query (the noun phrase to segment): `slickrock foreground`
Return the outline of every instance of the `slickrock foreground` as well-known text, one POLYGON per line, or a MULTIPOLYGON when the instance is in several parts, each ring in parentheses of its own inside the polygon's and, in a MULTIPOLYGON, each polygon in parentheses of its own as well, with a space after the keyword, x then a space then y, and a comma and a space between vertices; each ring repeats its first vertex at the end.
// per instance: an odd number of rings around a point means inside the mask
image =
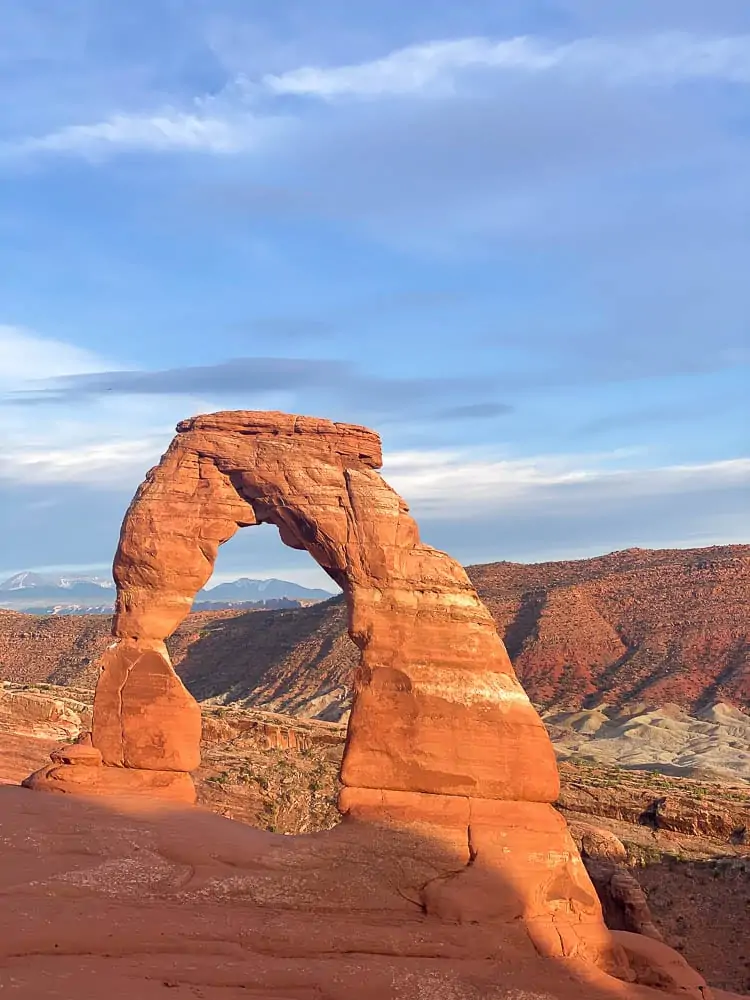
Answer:
MULTIPOLYGON (((587 963, 541 957, 519 920, 455 921, 424 912, 419 900, 423 887, 448 881, 460 864, 450 845, 423 838, 416 832, 348 822, 327 833, 292 838, 266 833, 192 807, 93 799, 69 795, 37 795, 20 788, 0 787, 0 995, 22 1000, 400 1000, 665 1000, 669 993, 618 982, 587 963)), ((493 898, 507 910, 514 898, 497 873, 478 899, 493 898)), ((692 987, 692 992, 674 993, 683 1000, 711 996, 692 987)), ((677 955, 669 950, 681 978, 687 974, 677 955)))
MULTIPOLYGON (((172 668, 164 641, 188 614, 194 595, 210 579, 219 546, 243 526, 275 523, 285 544, 308 551, 346 593, 350 634, 361 653, 341 774, 343 825, 314 838, 275 845, 248 829, 218 828, 216 818, 167 810, 143 840, 144 814, 132 845, 151 853, 156 883, 178 899, 186 889, 215 891, 217 865, 262 908, 284 898, 304 925, 306 940, 320 939, 319 952, 389 956, 379 984, 374 962, 356 963, 344 992, 309 966, 303 973, 308 996, 432 997, 511 996, 498 968, 475 987, 469 977, 404 987, 393 978, 393 956, 423 957, 426 940, 430 959, 451 948, 451 928, 459 928, 459 953, 470 961, 499 962, 503 952, 515 962, 568 960, 579 974, 603 984, 603 972, 700 997, 703 981, 659 941, 606 930, 598 900, 564 820, 551 806, 560 791, 557 767, 547 732, 518 682, 492 619, 460 566, 448 556, 423 544, 405 503, 376 473, 381 461, 379 437, 363 428, 277 413, 217 413, 185 421, 158 467, 150 471, 126 514, 114 565, 117 598, 112 647, 105 653, 95 698, 91 741, 54 753, 52 763, 25 783, 35 789, 103 795, 101 810, 132 793, 190 804, 196 794, 189 773, 199 765, 200 711, 172 668), (356 941, 363 928, 335 931, 342 912, 375 911, 383 922, 373 940, 356 941), (418 920, 400 940, 393 906, 418 920), (187 866, 182 876, 163 865, 187 866), (236 872, 250 869, 250 882, 236 872)), ((263 953, 279 954, 294 937, 294 920, 275 924, 268 912, 255 933, 274 936, 263 953)), ((143 887, 152 879, 126 852, 127 864, 119 854, 110 872, 143 887)), ((276 995, 302 996, 303 980, 285 979, 277 965, 271 977, 276 995)), ((30 804, 32 829, 45 810, 63 806, 30 804)), ((218 921, 193 932, 199 939, 223 926, 218 921)), ((228 926, 219 937, 223 945, 237 940, 228 926)), ((96 809, 73 802, 66 809, 96 809)), ((609 990, 625 989, 610 977, 609 990)), ((346 971, 339 960, 333 979, 346 971)))

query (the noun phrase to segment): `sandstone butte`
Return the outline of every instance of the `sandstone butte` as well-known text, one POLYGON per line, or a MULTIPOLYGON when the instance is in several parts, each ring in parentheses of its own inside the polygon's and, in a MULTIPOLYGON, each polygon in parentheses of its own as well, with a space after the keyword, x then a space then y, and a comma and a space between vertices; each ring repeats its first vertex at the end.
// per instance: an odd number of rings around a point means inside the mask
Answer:
MULTIPOLYGON (((461 565, 423 543, 405 502, 380 478, 381 448, 378 436, 365 428, 281 413, 217 412, 184 421, 160 464, 149 472, 125 515, 114 565, 117 599, 112 643, 102 658, 90 738, 52 753, 52 762, 23 782, 27 788, 92 796, 125 814, 135 799, 159 797, 180 812, 179 831, 161 814, 161 858, 189 865, 188 888, 222 865, 235 871, 277 852, 251 897, 259 906, 285 895, 308 910, 310 939, 322 937, 317 912, 333 927, 347 927, 324 946, 340 958, 321 972, 320 956, 308 956, 303 986, 280 980, 269 986, 266 966, 242 981, 243 996, 413 999, 654 996, 653 987, 682 996, 710 997, 707 986, 679 955, 652 938, 607 930, 598 898, 563 818, 553 807, 560 785, 554 754, 545 729, 518 681, 489 611, 482 604, 461 565), (205 814, 195 807, 191 772, 199 765, 200 709, 169 663, 165 640, 188 615, 195 594, 210 578, 219 547, 244 526, 274 523, 286 545, 306 550, 345 591, 351 637, 361 652, 342 768, 341 827, 272 848, 264 838, 278 839, 205 814), (405 957, 434 959, 455 955, 449 978, 434 970, 414 979, 393 973, 405 957), (211 839, 200 858, 187 840, 190 825, 211 839), (329 874, 310 889, 309 868, 329 874), (403 907, 411 910, 412 926, 404 939, 403 907), (370 940, 363 944, 360 924, 369 928, 370 940)), ((299 926, 299 912, 260 951, 283 958, 299 926)), ((27 808, 31 818, 50 814, 27 808)), ((154 843, 153 821, 145 840, 154 843)))

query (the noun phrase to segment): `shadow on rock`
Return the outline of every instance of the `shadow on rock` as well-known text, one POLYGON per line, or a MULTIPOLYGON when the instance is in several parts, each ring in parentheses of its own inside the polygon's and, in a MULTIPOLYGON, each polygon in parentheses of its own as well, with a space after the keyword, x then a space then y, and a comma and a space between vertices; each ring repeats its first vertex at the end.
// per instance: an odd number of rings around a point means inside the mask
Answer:
POLYGON ((84 1000, 172 998, 310 1000, 560 1000, 709 996, 698 976, 673 951, 638 935, 619 935, 633 966, 659 990, 615 980, 584 960, 546 957, 528 929, 522 895, 482 861, 482 841, 469 857, 447 831, 437 838, 348 819, 329 832, 290 838, 263 832, 198 809, 140 800, 100 801, 0 787, 3 851, 0 860, 0 981, 19 1000, 44 1000, 62 995, 84 1000))

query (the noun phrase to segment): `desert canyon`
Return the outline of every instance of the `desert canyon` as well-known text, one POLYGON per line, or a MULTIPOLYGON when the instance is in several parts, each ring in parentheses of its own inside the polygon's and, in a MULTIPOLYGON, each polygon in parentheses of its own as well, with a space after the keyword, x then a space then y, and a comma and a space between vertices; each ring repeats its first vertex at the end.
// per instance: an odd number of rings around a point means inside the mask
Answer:
MULTIPOLYGON (((381 440, 366 428, 274 412, 237 411, 209 414, 184 421, 160 464, 149 472, 126 514, 114 563, 117 597, 110 641, 95 666, 98 679, 89 725, 88 705, 60 702, 47 719, 49 743, 61 731, 70 736, 18 786, 30 744, 6 739, 0 791, 0 988, 16 998, 272 998, 276 1000, 535 1000, 731 996, 707 983, 653 924, 644 895, 623 867, 623 846, 611 830, 578 823, 573 836, 564 816, 585 815, 586 791, 568 777, 563 787, 550 735, 517 677, 493 617, 463 567, 423 542, 406 504, 380 477, 381 440), (346 732, 335 721, 287 724, 245 716, 245 729, 278 746, 294 746, 340 768, 337 805, 344 819, 310 833, 269 832, 232 818, 206 790, 211 747, 231 733, 231 713, 203 713, 172 665, 166 642, 188 617, 194 598, 211 576, 219 547, 244 526, 274 524, 285 544, 307 551, 342 589, 357 660, 346 679, 351 705, 346 732)), ((523 668, 524 619, 514 612, 522 668, 542 705, 559 677, 566 635, 523 668)), ((594 690, 587 679, 614 658, 623 684, 629 643, 604 625, 598 653, 577 671, 582 697, 594 690)), ((734 670, 714 679, 716 691, 739 692, 745 669, 736 656, 734 670)), ((740 792, 736 811, 725 809, 725 840, 739 833, 747 802, 740 792)), ((2 702, 17 718, 34 707, 24 692, 5 691, 2 702)), ((634 678, 636 693, 649 691, 648 658, 641 655, 634 678)), ((613 721, 599 705, 581 724, 605 729, 613 721)), ((726 627, 726 645, 739 655, 741 635, 726 627)), ((659 796, 632 791, 632 810, 659 796)), ((656 808, 653 827, 669 828, 670 817, 656 808)), ((542 602, 549 617, 561 595, 553 593, 542 602)))

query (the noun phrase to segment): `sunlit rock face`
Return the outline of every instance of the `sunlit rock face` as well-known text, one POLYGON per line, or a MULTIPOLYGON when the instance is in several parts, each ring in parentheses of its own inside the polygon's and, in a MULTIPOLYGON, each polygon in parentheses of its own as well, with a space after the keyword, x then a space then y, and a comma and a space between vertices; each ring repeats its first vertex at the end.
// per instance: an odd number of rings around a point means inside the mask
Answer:
POLYGON ((187 615, 196 592, 209 580, 219 547, 242 526, 275 523, 285 544, 307 551, 345 590, 350 612, 350 633, 362 652, 342 777, 348 786, 542 802, 553 802, 559 792, 556 765, 546 733, 517 680, 493 621, 458 562, 420 542, 418 529, 405 504, 376 471, 382 461, 379 437, 366 428, 277 413, 232 412, 207 415, 183 422, 161 463, 147 475, 125 517, 114 567, 118 596, 113 630, 119 645, 107 654, 95 705, 94 738, 107 763, 164 770, 192 770, 197 764, 199 721, 196 708, 172 671, 162 642, 187 615))

